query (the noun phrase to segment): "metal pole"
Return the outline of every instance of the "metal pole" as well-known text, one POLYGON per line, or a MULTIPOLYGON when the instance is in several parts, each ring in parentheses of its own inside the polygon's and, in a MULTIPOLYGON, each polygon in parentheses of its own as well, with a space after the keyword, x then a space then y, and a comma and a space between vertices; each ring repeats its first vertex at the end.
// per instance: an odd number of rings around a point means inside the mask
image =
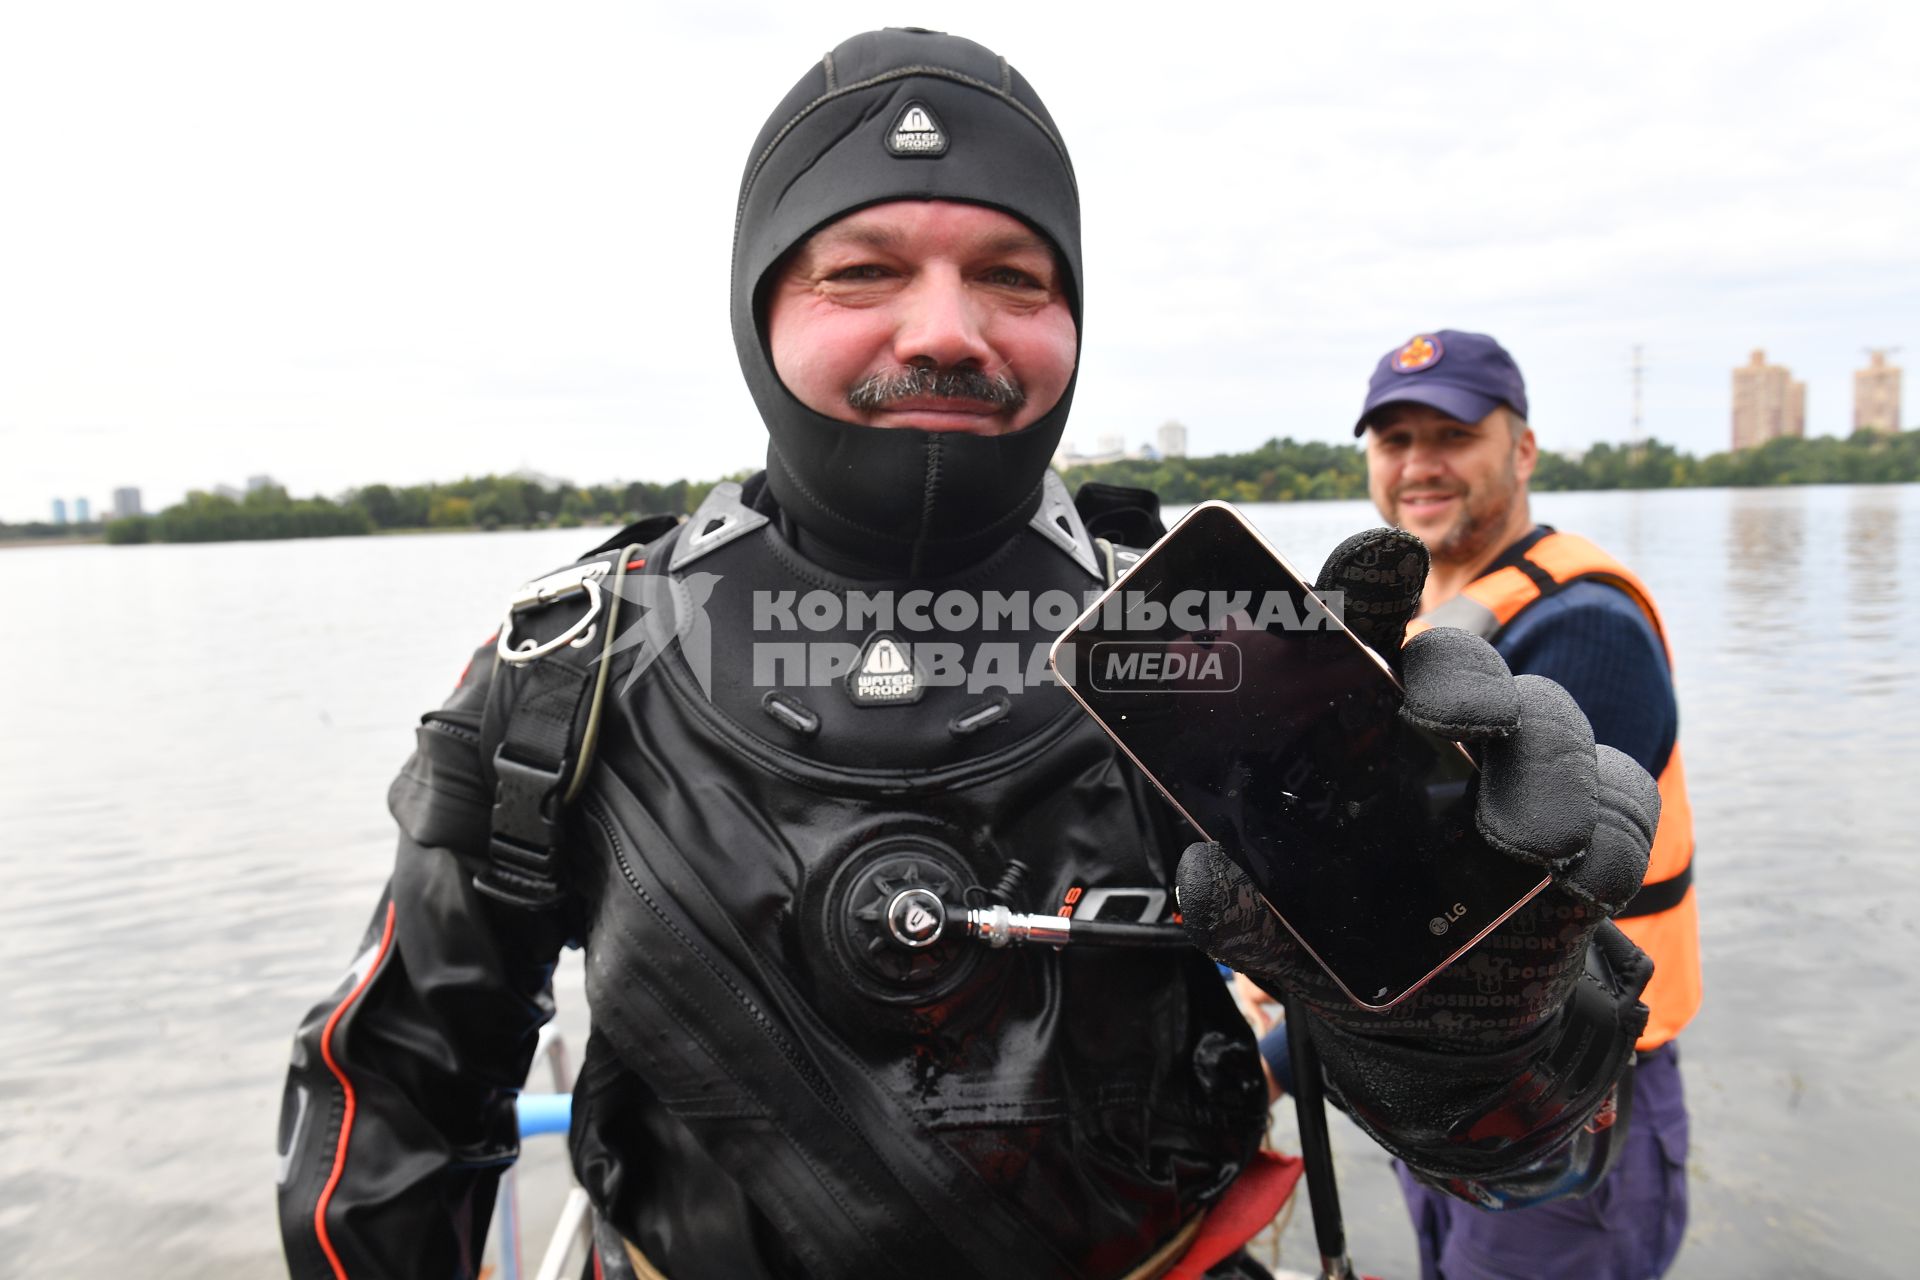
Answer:
POLYGON ((1353 1280, 1354 1274, 1347 1252, 1324 1104, 1321 1071, 1316 1053, 1301 1017, 1296 1017, 1294 1007, 1289 1004, 1285 1023, 1294 1080, 1293 1094, 1316 1241, 1321 1261, 1322 1280, 1353 1280))
POLYGON ((1634 344, 1632 348, 1632 386, 1633 392, 1632 423, 1630 443, 1637 446, 1644 442, 1643 419, 1643 398, 1642 393, 1644 367, 1642 357, 1643 348, 1641 344, 1634 344))

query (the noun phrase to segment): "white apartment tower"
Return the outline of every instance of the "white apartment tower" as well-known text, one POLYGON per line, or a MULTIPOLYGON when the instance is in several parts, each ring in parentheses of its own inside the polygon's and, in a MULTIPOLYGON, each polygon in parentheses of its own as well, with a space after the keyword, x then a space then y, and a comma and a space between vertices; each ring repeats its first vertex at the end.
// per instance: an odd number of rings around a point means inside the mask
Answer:
POLYGON ((1176 421, 1168 421, 1158 428, 1156 436, 1156 448, 1161 458, 1178 458, 1187 456, 1187 427, 1176 421))

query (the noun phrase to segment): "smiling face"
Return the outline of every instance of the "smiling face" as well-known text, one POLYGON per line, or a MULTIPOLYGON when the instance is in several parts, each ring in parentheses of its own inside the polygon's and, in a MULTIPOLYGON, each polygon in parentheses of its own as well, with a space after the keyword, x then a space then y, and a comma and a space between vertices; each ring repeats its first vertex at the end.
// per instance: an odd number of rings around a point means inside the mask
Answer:
POLYGON ((1531 427, 1510 428, 1509 410, 1500 406, 1478 423, 1462 423, 1431 407, 1410 403, 1385 406, 1368 430, 1366 447, 1370 495, 1384 518, 1421 538, 1437 565, 1468 563, 1508 545, 1531 526, 1524 489, 1533 472, 1538 449, 1531 427))
POLYGON ((1060 270, 1049 242, 1015 217, 981 206, 943 201, 899 201, 862 209, 815 232, 775 268, 767 302, 767 332, 774 368, 789 391, 807 407, 829 418, 875 427, 903 427, 993 435, 1019 430, 1051 411, 1069 384, 1077 356, 1077 335, 1060 270))

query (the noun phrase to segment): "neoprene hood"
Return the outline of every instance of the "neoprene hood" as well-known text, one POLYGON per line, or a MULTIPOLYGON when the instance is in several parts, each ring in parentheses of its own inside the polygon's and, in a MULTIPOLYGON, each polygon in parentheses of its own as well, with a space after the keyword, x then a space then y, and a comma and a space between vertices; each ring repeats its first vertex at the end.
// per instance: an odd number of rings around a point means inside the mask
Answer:
POLYGON ((1040 98, 1004 58, 966 39, 917 29, 889 29, 855 36, 831 51, 802 77, 764 124, 745 170, 737 213, 732 274, 732 328, 744 375, 770 435, 767 469, 770 494, 806 535, 891 577, 949 572, 975 562, 1009 540, 1036 512, 1044 473, 1061 438, 1073 394, 1073 380, 1050 411, 1020 431, 998 436, 861 426, 816 414, 789 392, 774 370, 764 327, 763 294, 769 273, 788 251, 826 224, 866 206, 901 199, 943 199, 985 205, 1016 216, 1050 240, 1057 252, 1077 333, 1083 328, 1079 203, 1070 157, 1040 98))

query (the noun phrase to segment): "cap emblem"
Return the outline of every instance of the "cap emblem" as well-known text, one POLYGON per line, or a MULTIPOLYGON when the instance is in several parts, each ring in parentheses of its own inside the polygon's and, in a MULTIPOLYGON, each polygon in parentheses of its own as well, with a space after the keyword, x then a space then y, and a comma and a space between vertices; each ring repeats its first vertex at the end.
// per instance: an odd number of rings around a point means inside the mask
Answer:
POLYGON ((1438 339, 1429 335, 1417 335, 1393 355, 1391 366, 1394 371, 1400 373, 1415 373, 1430 367, 1439 361, 1443 354, 1443 348, 1438 339))
POLYGON ((923 102, 913 99, 902 108, 887 133, 885 143, 889 152, 898 157, 936 157, 944 154, 948 146, 947 134, 932 110, 923 102))

